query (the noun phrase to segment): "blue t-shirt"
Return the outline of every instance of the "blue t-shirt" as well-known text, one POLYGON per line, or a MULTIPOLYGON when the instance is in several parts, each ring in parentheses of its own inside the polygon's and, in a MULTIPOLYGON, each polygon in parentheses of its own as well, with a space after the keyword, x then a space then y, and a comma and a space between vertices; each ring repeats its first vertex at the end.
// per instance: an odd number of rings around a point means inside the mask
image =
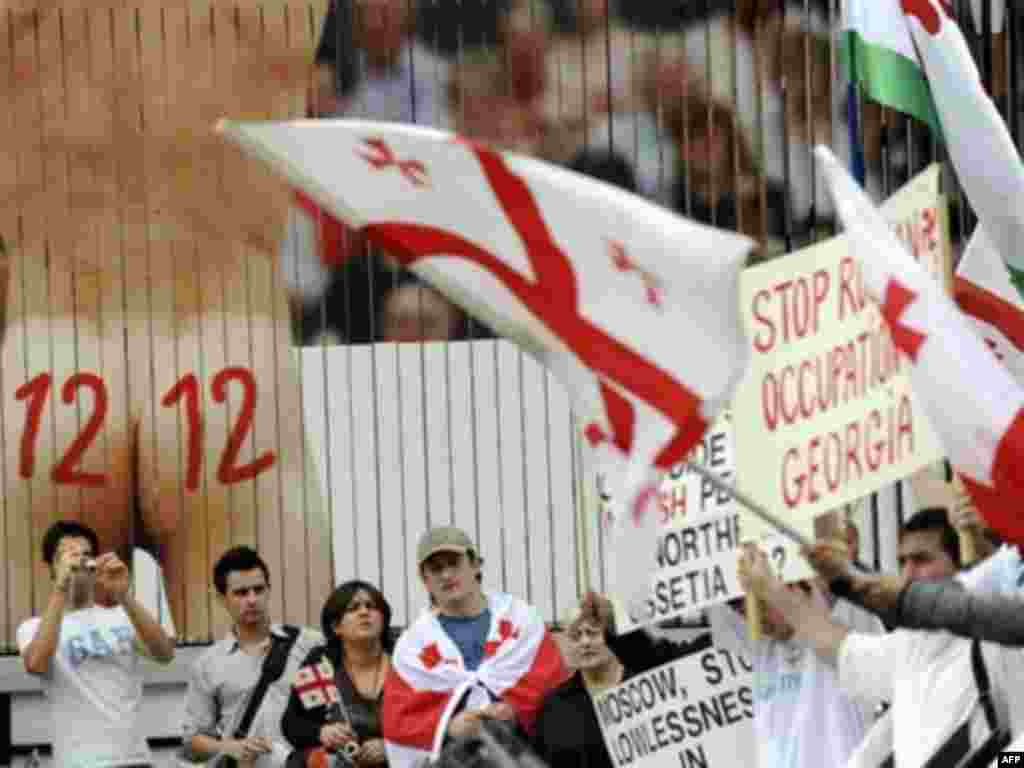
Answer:
POLYGON ((491 612, 487 607, 483 612, 473 617, 457 617, 438 615, 438 621, 461 652, 465 664, 465 668, 469 671, 475 671, 483 661, 484 653, 484 648, 489 632, 491 620, 491 612))

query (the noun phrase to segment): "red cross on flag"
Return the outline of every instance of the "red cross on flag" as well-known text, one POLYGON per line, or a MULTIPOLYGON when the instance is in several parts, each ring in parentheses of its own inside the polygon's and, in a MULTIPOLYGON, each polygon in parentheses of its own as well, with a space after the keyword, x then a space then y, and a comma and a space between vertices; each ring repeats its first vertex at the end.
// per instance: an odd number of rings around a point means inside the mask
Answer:
POLYGON ((942 441, 951 463, 961 475, 977 509, 991 527, 1009 541, 1024 544, 1024 516, 1020 512, 1020 495, 1024 490, 1024 391, 974 330, 971 322, 903 247, 864 192, 824 146, 815 150, 854 254, 860 259, 866 292, 882 303, 882 314, 891 327, 896 346, 912 360, 911 378, 915 393, 923 402, 931 422, 942 441))
POLYGON ((977 332, 996 357, 1019 383, 1024 383, 1024 303, 1019 292, 1012 284, 1006 266, 982 230, 977 228, 961 258, 955 279, 954 291, 957 304, 971 319, 977 332))
POLYGON ((338 120, 279 123, 222 123, 221 131, 275 168, 341 220, 360 230, 461 306, 521 346, 553 371, 567 389, 589 441, 607 453, 619 479, 617 496, 633 513, 619 515, 617 557, 626 557, 633 582, 626 594, 647 590, 649 573, 635 563, 654 562, 654 505, 636 504, 655 481, 652 469, 664 470, 683 460, 727 400, 746 367, 747 353, 738 304, 738 275, 754 243, 748 238, 700 225, 617 188, 534 159, 498 152, 438 131, 397 124, 338 120), (624 554, 634 545, 647 551, 624 554))
POLYGON ((318 664, 310 664, 299 668, 296 674, 294 688, 304 708, 309 709, 326 706, 337 703, 339 694, 336 685, 333 667, 325 661, 318 664))

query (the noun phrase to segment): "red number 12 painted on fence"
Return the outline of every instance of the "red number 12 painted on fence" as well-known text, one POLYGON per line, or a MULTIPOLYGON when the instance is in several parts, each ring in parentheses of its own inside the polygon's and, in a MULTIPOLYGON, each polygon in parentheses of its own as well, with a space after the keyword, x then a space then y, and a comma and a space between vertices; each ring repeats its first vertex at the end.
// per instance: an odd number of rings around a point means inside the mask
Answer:
MULTIPOLYGON (((240 467, 236 465, 239 452, 252 424, 256 398, 256 386, 254 376, 248 368, 230 367, 222 370, 214 376, 211 386, 214 401, 221 404, 227 399, 227 384, 233 380, 239 381, 243 388, 243 400, 239 414, 220 459, 217 476, 222 484, 232 484, 253 478, 273 465, 277 457, 272 451, 268 451, 250 463, 240 467)), ((162 406, 169 407, 175 405, 184 397, 188 434, 186 457, 187 455, 186 490, 198 490, 202 455, 203 428, 199 405, 199 385, 196 377, 192 372, 180 379, 162 399, 162 406)))
MULTIPOLYGON (((232 484, 253 478, 272 466, 277 459, 273 451, 267 451, 249 464, 237 466, 238 455, 252 425, 257 393, 255 379, 250 369, 229 366, 214 376, 211 386, 214 401, 221 404, 227 400, 227 386, 233 379, 241 382, 243 393, 241 408, 220 459, 217 475, 222 484, 232 484)), ((54 483, 98 487, 106 484, 106 474, 79 471, 75 468, 101 429, 108 410, 109 400, 105 382, 94 373, 80 372, 68 378, 62 387, 61 396, 63 403, 70 404, 76 400, 78 390, 84 387, 92 390, 94 395, 93 411, 84 428, 76 437, 52 472, 54 483)), ((164 407, 173 407, 184 397, 187 428, 186 473, 185 489, 192 491, 199 489, 202 456, 203 424, 199 399, 199 386, 195 373, 187 373, 163 397, 161 403, 164 407)), ((26 423, 20 442, 19 473, 22 478, 32 478, 35 467, 35 449, 43 412, 52 384, 51 373, 41 373, 15 391, 17 401, 27 400, 26 423)))

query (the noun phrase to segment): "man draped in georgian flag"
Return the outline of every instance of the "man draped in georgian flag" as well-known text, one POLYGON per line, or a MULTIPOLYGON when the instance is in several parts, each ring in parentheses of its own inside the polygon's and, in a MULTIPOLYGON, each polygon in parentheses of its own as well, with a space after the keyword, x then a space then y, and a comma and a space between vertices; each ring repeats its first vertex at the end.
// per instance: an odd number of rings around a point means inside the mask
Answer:
POLYGON ((1011 543, 1024 543, 1024 517, 1019 506, 1024 490, 1024 391, 976 334, 970 322, 902 246, 869 199, 826 147, 818 147, 816 152, 854 254, 860 259, 865 290, 880 303, 881 315, 889 327, 895 345, 910 359, 913 388, 921 399, 955 469, 959 472, 980 514, 993 529, 1011 543))
POLYGON ((431 607, 402 634, 392 655, 391 668, 384 687, 381 722, 390 768, 412 768, 428 757, 437 758, 447 739, 456 740, 474 736, 486 719, 514 721, 520 728, 531 731, 545 695, 567 677, 561 653, 537 610, 517 597, 482 590, 482 557, 465 531, 452 526, 440 526, 424 531, 417 546, 417 568, 431 599, 431 607))
MULTIPOLYGON (((959 179, 980 220, 959 264, 955 288, 956 302, 973 319, 977 332, 1018 381, 1024 383, 1024 313, 1022 309, 1024 271, 1024 208, 1021 203, 1024 186, 1024 169, 1011 136, 995 105, 984 90, 980 74, 958 26, 939 3, 928 0, 903 0, 907 26, 915 42, 933 94, 942 128, 959 179)), ((995 29, 1001 25, 1002 8, 997 4, 993 9, 995 29)))
POLYGON ((444 745, 449 726, 456 712, 480 710, 500 700, 514 706, 518 723, 531 731, 545 695, 565 679, 566 674, 559 648, 548 632, 541 616, 535 608, 508 594, 492 593, 486 595, 491 613, 491 635, 485 646, 485 659, 473 673, 465 669, 459 650, 440 624, 436 614, 429 613, 416 622, 403 634, 392 658, 392 672, 386 683, 382 722, 391 768, 413 768, 429 757, 436 759, 444 745))
POLYGON ((636 599, 646 597, 654 564, 656 473, 682 461, 730 397, 745 368, 748 354, 738 308, 738 274, 755 243, 744 237, 696 224, 619 189, 533 159, 502 153, 437 131, 398 124, 333 120, 280 123, 222 123, 220 130, 279 171, 341 221, 362 232, 450 298, 547 365, 567 388, 589 443, 600 449, 622 505, 613 536, 613 558, 626 565, 615 568, 614 592, 636 599))

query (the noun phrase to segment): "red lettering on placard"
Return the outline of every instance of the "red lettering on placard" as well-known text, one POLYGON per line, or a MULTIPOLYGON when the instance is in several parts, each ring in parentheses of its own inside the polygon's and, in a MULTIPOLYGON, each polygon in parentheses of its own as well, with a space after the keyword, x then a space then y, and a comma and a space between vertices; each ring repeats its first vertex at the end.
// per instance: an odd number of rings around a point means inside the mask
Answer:
POLYGON ((905 460, 916 452, 912 405, 908 395, 902 395, 898 402, 874 409, 852 421, 821 433, 812 435, 786 450, 780 464, 781 495, 786 506, 792 509, 843 493, 847 487, 861 480, 864 476, 878 473, 905 460))
POLYGON ((108 395, 106 386, 102 379, 94 373, 80 372, 68 377, 62 389, 62 401, 66 404, 71 404, 76 400, 78 390, 83 387, 91 389, 94 395, 93 411, 84 429, 76 437, 62 459, 53 469, 52 478, 55 483, 99 487, 106 483, 106 473, 82 472, 74 469, 101 429, 108 409, 108 395))
POLYGON ((863 309, 866 304, 861 273, 857 263, 852 257, 845 257, 840 263, 840 288, 839 319, 844 320, 848 313, 855 315, 863 309))
POLYGON ((767 353, 778 343, 791 343, 817 334, 820 327, 821 309, 829 294, 831 278, 827 270, 820 269, 810 274, 801 275, 794 279, 782 281, 771 288, 758 290, 753 297, 751 310, 759 330, 754 334, 753 346, 758 352, 767 353))
POLYGON ((219 403, 225 402, 227 395, 227 384, 232 380, 238 380, 243 385, 243 401, 239 415, 230 434, 218 468, 218 479, 225 484, 232 484, 253 478, 273 465, 277 456, 271 451, 266 451, 263 455, 246 465, 239 467, 235 465, 243 442, 251 428, 257 394, 255 379, 250 369, 236 367, 231 367, 222 370, 215 376, 212 385, 213 399, 219 403))
POLYGON ((677 487, 672 487, 671 491, 664 491, 659 494, 659 505, 662 512, 662 524, 664 525, 669 523, 676 518, 681 518, 685 517, 687 509, 687 500, 686 487, 677 487))
POLYGON ((185 488, 190 491, 198 490, 199 485, 202 456, 202 445, 203 427, 200 411, 198 382, 194 373, 188 373, 180 379, 164 396, 161 403, 164 407, 172 407, 185 397, 185 412, 187 425, 186 470, 185 488))
POLYGON ((41 373, 28 382, 17 389, 15 393, 16 400, 20 401, 28 399, 25 428, 21 438, 19 464, 19 475, 24 478, 31 478, 34 472, 35 456, 35 446, 40 426, 42 411, 49 393, 52 379, 50 373, 41 373))

